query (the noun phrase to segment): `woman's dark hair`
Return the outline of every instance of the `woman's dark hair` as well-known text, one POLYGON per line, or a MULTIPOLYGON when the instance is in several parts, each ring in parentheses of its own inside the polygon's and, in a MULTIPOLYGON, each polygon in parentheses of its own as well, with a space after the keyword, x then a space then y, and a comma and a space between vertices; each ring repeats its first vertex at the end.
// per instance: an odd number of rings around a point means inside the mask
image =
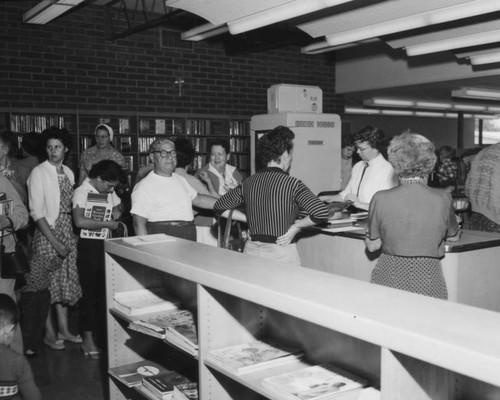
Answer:
POLYGON ((293 148, 293 141, 295 134, 288 128, 283 126, 279 126, 268 132, 258 140, 257 147, 257 154, 261 161, 265 164, 269 163, 271 161, 275 161, 279 162, 281 156, 285 151, 290 152, 293 148))
POLYGON ((44 145, 45 147, 49 139, 56 139, 61 141, 66 148, 71 149, 72 145, 70 136, 68 130, 65 128, 51 127, 46 129, 42 132, 44 145))
POLYGON ((354 143, 359 142, 365 142, 369 144, 372 148, 376 149, 381 153, 385 152, 385 148, 387 147, 387 141, 384 132, 380 129, 373 126, 366 126, 354 134, 353 141, 354 143))
POLYGON ((210 150, 211 152, 212 147, 215 146, 219 146, 223 147, 227 155, 228 154, 230 153, 230 145, 229 140, 224 139, 220 138, 221 139, 214 139, 209 142, 210 150))
POLYGON ((15 153, 17 149, 17 137, 13 132, 9 131, 5 131, 1 133, 0 134, 0 141, 4 143, 8 148, 11 155, 15 153))
POLYGON ((94 179, 100 177, 102 181, 111 182, 117 181, 123 184, 126 183, 126 178, 125 174, 123 170, 115 161, 111 160, 102 160, 92 166, 90 170, 88 175, 90 179, 94 179))
POLYGON ((4 327, 4 326, 12 324, 17 325, 18 321, 18 311, 16 303, 9 295, 5 294, 0 294, 0 327, 4 327))
POLYGON ((189 139, 183 138, 178 138, 174 140, 175 147, 177 154, 177 167, 184 168, 191 163, 196 155, 196 151, 195 151, 192 143, 189 139))

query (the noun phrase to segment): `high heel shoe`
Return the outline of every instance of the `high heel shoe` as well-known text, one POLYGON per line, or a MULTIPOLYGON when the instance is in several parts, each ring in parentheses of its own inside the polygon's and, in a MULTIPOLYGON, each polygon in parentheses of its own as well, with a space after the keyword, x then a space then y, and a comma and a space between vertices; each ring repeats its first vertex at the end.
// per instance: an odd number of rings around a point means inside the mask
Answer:
POLYGON ((92 351, 87 351, 82 345, 81 349, 85 357, 88 357, 92 359, 96 359, 96 360, 101 358, 101 354, 102 354, 100 350, 92 351))
POLYGON ((46 337, 45 337, 43 341, 44 344, 50 348, 54 350, 64 350, 65 348, 64 341, 59 339, 50 339, 46 337))

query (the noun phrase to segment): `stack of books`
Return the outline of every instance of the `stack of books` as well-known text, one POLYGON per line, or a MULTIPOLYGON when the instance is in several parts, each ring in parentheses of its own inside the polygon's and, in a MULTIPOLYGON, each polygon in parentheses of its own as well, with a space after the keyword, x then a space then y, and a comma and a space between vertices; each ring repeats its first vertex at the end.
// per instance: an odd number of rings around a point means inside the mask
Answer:
POLYGON ((144 376, 142 379, 142 390, 158 399, 163 400, 172 400, 173 398, 174 386, 189 382, 187 378, 180 374, 174 371, 169 371, 167 370, 158 375, 152 376, 144 376))
POLYGON ((261 341, 257 340, 251 342, 214 350, 210 351, 207 357, 207 362, 226 371, 235 375, 239 375, 285 364, 296 361, 304 355, 301 350, 297 348, 291 348, 270 340, 261 341))
POLYGON ((154 362, 147 360, 136 362, 111 368, 107 369, 109 374, 128 387, 140 386, 142 383, 142 378, 147 376, 150 377, 155 376, 167 371, 164 367, 154 362))
POLYGON ((164 288, 154 288, 150 289, 143 289, 131 291, 119 292, 115 292, 114 297, 113 308, 117 311, 129 316, 134 316, 176 310, 180 306, 180 301, 169 296, 166 292, 164 288))
POLYGON ((197 383, 191 382, 188 382, 177 385, 175 385, 173 393, 172 400, 198 400, 198 387, 197 383))
POLYGON ((130 322, 129 328, 141 332, 145 334, 163 339, 167 341, 175 346, 196 357, 198 353, 198 341, 195 320, 193 313, 185 309, 181 309, 130 322))
POLYGON ((341 396, 343 400, 356 399, 359 397, 361 389, 367 385, 368 381, 356 375, 330 364, 323 364, 308 367, 282 374, 265 378, 262 381, 262 385, 275 395, 278 399, 285 400, 326 400, 335 399, 341 396))

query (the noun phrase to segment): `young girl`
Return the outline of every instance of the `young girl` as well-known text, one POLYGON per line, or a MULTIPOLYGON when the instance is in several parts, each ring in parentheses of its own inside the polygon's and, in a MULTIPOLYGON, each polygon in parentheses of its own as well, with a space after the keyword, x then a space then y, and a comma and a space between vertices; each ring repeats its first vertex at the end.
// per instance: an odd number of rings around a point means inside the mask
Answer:
MULTIPOLYGON (((117 163, 111 160, 103 160, 94 165, 89 171, 89 175, 75 191, 73 198, 73 219, 76 226, 83 229, 94 229, 107 228, 113 230, 119 226, 117 220, 125 209, 120 199, 114 191, 115 187, 126 181, 123 171, 117 163), (108 221, 100 221, 85 217, 84 213, 89 193, 96 193, 107 194, 107 202, 112 206, 112 219, 108 221)), ((101 353, 93 335, 98 328, 106 327, 105 277, 104 252, 103 240, 80 237, 78 243, 78 252, 77 263, 83 295, 80 305, 80 326, 83 336, 82 350, 86 356, 95 359, 100 358, 101 353)), ((99 342, 104 343, 104 335, 98 335, 99 342)))

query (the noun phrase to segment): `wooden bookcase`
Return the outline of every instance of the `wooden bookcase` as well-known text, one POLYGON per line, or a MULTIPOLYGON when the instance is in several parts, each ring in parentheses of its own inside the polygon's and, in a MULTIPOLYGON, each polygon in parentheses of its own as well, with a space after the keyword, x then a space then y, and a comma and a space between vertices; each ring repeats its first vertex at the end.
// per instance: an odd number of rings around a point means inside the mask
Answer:
MULTIPOLYGON (((162 285, 187 304, 196 305, 198 310, 199 352, 197 361, 201 399, 211 400, 276 398, 259 384, 262 377, 285 372, 283 368, 245 375, 233 376, 206 362, 207 353, 212 349, 240 343, 263 336, 302 347, 310 363, 331 362, 369 379, 374 387, 380 387, 381 400, 459 400, 497 398, 500 394, 500 344, 498 340, 500 329, 500 314, 471 307, 425 297, 305 268, 295 268, 242 254, 179 239, 158 243, 133 246, 120 239, 112 239, 105 242, 107 301, 111 305, 114 292, 162 285)), ((148 340, 134 338, 118 317, 108 314, 109 366, 114 367, 147 358, 160 350, 148 340)), ((128 399, 126 389, 110 381, 110 399, 128 399)), ((285 368, 297 368, 293 364, 285 368)))
POLYGON ((178 114, 80 110, 20 109, 14 110, 0 109, 2 115, 4 130, 10 130, 18 135, 18 148, 26 132, 41 132, 49 126, 66 127, 72 136, 71 166, 74 170, 78 166, 80 154, 93 144, 94 128, 101 123, 105 123, 111 126, 114 132, 114 145, 124 156, 132 171, 137 171, 139 166, 149 163, 148 155, 149 145, 160 135, 166 136, 170 138, 185 137, 191 140, 198 154, 193 163, 193 168, 196 169, 208 162, 210 152, 209 145, 210 140, 217 138, 229 139, 231 151, 231 163, 244 173, 249 174, 250 168, 250 140, 249 119, 245 117, 234 117, 222 115, 178 114))

